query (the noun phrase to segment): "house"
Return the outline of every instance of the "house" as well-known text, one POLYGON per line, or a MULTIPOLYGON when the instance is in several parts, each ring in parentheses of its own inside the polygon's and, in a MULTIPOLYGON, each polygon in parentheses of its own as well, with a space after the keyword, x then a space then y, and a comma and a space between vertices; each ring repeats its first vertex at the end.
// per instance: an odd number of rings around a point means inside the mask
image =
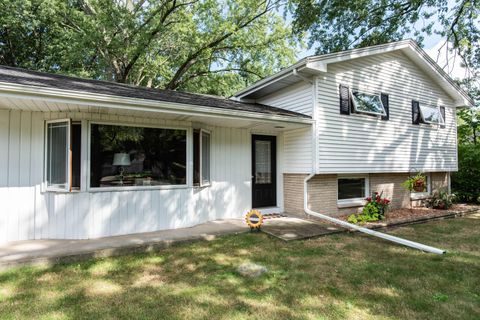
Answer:
POLYGON ((406 206, 435 189, 449 186, 450 172, 457 170, 456 131, 455 108, 472 106, 472 100, 411 40, 307 58, 239 92, 230 99, 194 94, 145 88, 30 71, 0 66, 0 151, 0 242, 29 239, 82 239, 187 227, 210 220, 243 216, 252 208, 260 208, 264 212, 303 212, 304 200, 311 209, 331 215, 347 213, 360 209, 364 198, 372 191, 384 192, 394 207, 406 206), (400 185, 411 173, 423 170, 429 177, 427 193, 409 194, 400 185))

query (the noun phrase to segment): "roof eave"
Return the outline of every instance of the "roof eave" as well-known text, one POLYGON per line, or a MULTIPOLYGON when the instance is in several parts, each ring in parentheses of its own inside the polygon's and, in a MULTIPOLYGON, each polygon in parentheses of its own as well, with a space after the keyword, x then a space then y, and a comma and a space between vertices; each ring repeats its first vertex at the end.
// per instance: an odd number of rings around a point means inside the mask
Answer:
POLYGON ((16 98, 38 99, 59 102, 70 103, 74 103, 82 105, 94 105, 100 107, 119 109, 124 109, 139 110, 149 112, 158 112, 187 115, 207 115, 213 117, 225 117, 251 119, 282 122, 312 124, 312 118, 306 117, 272 114, 248 111, 219 108, 204 106, 199 110, 198 105, 193 105, 171 102, 146 99, 134 98, 103 94, 89 93, 78 91, 48 88, 0 82, 0 95, 16 98))
POLYGON ((461 88, 430 58, 426 52, 417 45, 415 41, 409 39, 375 46, 350 50, 318 56, 306 57, 290 67, 283 70, 278 73, 263 79, 240 91, 233 96, 238 99, 246 98, 250 95, 280 80, 293 75, 294 70, 307 72, 311 74, 327 72, 329 64, 363 57, 371 55, 400 50, 404 52, 410 53, 410 58, 414 57, 413 52, 420 59, 422 64, 429 67, 431 71, 435 73, 439 82, 443 81, 445 85, 441 86, 454 100, 454 107, 474 107, 474 100, 461 88))

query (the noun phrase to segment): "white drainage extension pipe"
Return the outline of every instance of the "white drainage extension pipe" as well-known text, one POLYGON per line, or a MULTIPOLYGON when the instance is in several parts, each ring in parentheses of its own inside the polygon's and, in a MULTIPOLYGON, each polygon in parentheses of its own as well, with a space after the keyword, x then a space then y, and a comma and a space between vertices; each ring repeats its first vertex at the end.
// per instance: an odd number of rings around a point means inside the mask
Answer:
POLYGON ((308 189, 307 182, 316 174, 311 174, 304 179, 304 211, 308 214, 333 223, 339 225, 348 229, 352 229, 377 237, 390 241, 413 248, 423 251, 432 253, 437 254, 443 254, 447 251, 415 242, 376 231, 349 223, 342 220, 338 219, 322 214, 313 211, 308 208, 308 189))

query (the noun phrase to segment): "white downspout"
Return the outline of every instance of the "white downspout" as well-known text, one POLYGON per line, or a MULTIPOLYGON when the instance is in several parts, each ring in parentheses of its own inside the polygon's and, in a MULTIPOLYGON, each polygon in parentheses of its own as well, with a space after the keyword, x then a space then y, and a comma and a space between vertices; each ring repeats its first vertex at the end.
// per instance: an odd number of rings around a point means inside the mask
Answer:
POLYGON ((333 223, 339 225, 348 229, 352 229, 377 237, 390 241, 413 248, 427 252, 438 254, 443 254, 447 251, 415 242, 379 232, 366 228, 362 227, 322 214, 313 211, 308 208, 308 181, 316 175, 312 173, 304 179, 304 209, 305 213, 333 223))

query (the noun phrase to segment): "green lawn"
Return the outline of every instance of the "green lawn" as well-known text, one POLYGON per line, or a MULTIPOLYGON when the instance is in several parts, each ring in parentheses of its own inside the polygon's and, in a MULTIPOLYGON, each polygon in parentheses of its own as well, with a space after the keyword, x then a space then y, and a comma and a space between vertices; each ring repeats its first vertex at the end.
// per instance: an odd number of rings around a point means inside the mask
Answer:
POLYGON ((248 234, 218 238, 214 241, 180 245, 157 253, 141 254, 49 267, 25 267, 0 273, 0 319, 28 318, 51 319, 139 318, 176 319, 243 319, 247 318, 270 319, 365 319, 480 319, 480 215, 464 218, 400 228, 390 233, 449 250, 445 256, 428 254, 357 234, 340 234, 311 240, 286 243, 261 234, 248 234), (235 273, 236 266, 247 260, 265 265, 270 272, 255 280, 243 278, 235 273))

